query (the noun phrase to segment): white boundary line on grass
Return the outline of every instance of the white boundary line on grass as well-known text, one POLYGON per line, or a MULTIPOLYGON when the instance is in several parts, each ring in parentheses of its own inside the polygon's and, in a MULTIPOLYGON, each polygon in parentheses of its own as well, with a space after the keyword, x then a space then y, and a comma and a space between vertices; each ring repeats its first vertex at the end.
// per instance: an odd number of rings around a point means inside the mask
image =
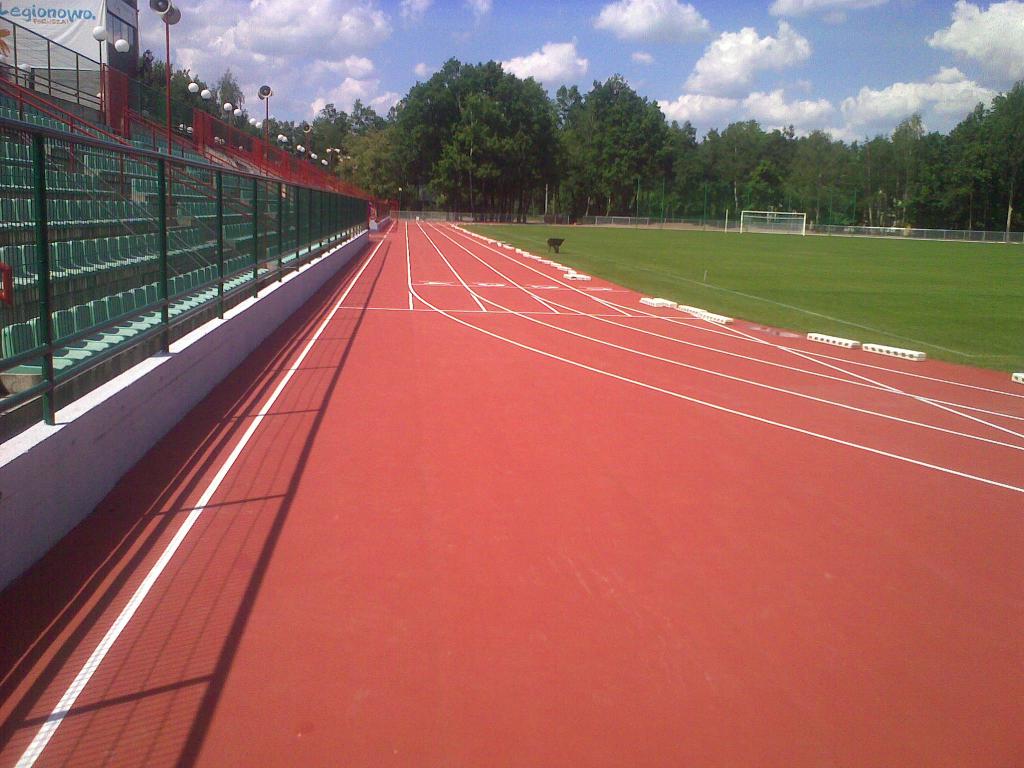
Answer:
POLYGON ((108 630, 58 702, 16 764, 16 768, 32 768, 113 645, 130 621, 195 524, 265 417, 312 349, 386 239, 386 235, 377 245, 352 279, 339 299, 258 412, 255 418, 208 485, 196 504, 108 630))

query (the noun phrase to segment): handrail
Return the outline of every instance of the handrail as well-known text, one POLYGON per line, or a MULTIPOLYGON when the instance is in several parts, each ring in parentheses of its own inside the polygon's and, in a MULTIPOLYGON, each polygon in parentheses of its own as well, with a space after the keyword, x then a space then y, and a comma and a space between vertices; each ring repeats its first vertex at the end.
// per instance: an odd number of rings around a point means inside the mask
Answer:
MULTIPOLYGON (((127 140, 76 115, 63 109, 41 97, 31 90, 19 85, 0 78, 0 89, 6 92, 10 97, 27 103, 34 109, 46 116, 69 125, 72 133, 76 133, 75 126, 79 124, 120 144, 128 144, 127 140)), ((0 70, 10 66, 5 64, 0 64, 0 70)))

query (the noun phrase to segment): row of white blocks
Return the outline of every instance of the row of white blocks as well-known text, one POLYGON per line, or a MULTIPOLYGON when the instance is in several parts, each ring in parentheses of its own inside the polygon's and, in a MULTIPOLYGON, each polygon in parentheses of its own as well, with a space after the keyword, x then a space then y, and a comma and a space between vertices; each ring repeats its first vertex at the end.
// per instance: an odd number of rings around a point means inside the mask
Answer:
POLYGON ((849 349, 860 347, 861 343, 859 341, 817 333, 807 333, 807 339, 809 340, 849 349))
POLYGON ((657 298, 643 297, 640 301, 643 305, 660 308, 672 308, 690 314, 706 321, 718 324, 728 324, 733 322, 733 318, 719 314, 713 313, 701 308, 686 305, 682 305, 670 300, 662 298, 657 298))
POLYGON ((849 349, 853 349, 858 347, 867 352, 900 358, 913 361, 923 361, 927 359, 926 353, 919 351, 872 343, 862 343, 855 340, 818 333, 807 333, 808 340, 849 349))

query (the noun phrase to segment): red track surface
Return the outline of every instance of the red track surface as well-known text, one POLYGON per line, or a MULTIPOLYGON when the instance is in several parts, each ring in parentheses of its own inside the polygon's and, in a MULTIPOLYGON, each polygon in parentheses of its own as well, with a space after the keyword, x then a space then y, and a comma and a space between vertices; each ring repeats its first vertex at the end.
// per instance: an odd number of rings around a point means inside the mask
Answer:
POLYGON ((93 515, 13 588, 1 595, 0 765, 15 765, 345 288, 351 291, 260 423, 187 535, 52 734, 35 765, 666 766, 1007 766, 1024 764, 1024 399, 1001 374, 936 363, 915 364, 823 347, 737 322, 737 331, 640 305, 636 295, 595 280, 578 288, 559 280, 557 271, 442 226, 412 224, 392 232, 359 275, 354 268, 323 291, 143 459, 93 515))

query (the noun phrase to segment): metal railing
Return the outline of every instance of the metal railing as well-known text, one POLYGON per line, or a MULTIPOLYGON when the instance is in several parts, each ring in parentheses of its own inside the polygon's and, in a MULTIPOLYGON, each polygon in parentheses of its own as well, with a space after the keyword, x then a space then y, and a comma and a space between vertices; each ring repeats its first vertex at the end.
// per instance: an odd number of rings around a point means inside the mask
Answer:
MULTIPOLYGON (((42 421, 53 424, 57 390, 91 372, 94 386, 118 374, 115 365, 99 367, 131 350, 166 351, 175 334, 182 335, 204 318, 224 315, 225 307, 259 293, 261 288, 337 244, 367 229, 365 200, 225 169, 215 166, 0 117, 0 163, 6 176, 0 182, 0 272, 12 278, 0 304, 0 414, 8 415, 31 401, 39 400, 42 421)), ((62 392, 61 403, 74 397, 62 392)))
POLYGON ((99 63, 5 18, 0 18, 0 31, 5 32, 4 40, 10 53, 5 56, 10 69, 4 76, 15 80, 22 86, 54 98, 98 112, 102 110, 101 89, 101 67, 99 63))

